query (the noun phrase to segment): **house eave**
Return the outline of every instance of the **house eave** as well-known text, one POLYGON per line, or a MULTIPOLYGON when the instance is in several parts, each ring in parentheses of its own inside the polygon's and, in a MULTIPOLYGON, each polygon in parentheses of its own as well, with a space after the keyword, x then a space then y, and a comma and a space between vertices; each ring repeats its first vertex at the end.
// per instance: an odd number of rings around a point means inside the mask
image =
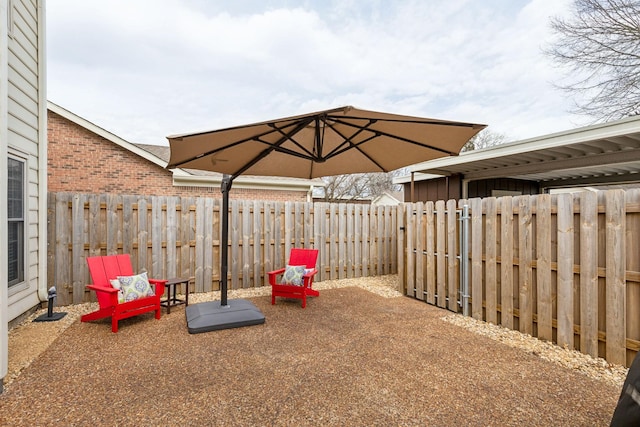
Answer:
MULTIPOLYGON (((311 180, 281 179, 273 180, 263 177, 256 177, 240 176, 233 181, 233 188, 264 190, 295 191, 302 191, 306 192, 316 187, 325 186, 321 180, 311 180)), ((209 176, 183 175, 173 174, 173 186, 210 187, 220 187, 222 176, 209 176)))
MULTIPOLYGON (((437 159, 413 165, 408 169, 414 173, 413 181, 423 181, 445 176, 459 175, 463 179, 468 181, 499 178, 508 178, 533 181, 543 183, 560 184, 561 181, 586 180, 591 183, 596 183, 611 176, 618 181, 635 181, 640 174, 640 115, 619 120, 537 137, 464 153, 457 157, 437 159)), ((394 183, 411 183, 411 175, 395 178, 394 183)))

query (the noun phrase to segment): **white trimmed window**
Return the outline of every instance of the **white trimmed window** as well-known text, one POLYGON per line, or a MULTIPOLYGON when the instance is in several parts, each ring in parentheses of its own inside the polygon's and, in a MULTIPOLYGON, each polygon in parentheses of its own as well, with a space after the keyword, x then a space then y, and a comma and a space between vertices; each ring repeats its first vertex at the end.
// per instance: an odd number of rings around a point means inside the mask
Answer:
POLYGON ((8 211, 8 246, 7 250, 8 258, 8 287, 10 288, 23 282, 25 277, 25 199, 26 177, 25 179, 26 162, 22 159, 12 156, 8 156, 8 199, 7 203, 8 211))

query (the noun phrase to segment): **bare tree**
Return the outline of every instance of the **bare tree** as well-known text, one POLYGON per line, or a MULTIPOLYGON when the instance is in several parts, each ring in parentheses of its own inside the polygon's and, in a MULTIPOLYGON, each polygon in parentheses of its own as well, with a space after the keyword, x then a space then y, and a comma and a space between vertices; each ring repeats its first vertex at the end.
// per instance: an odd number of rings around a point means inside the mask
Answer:
POLYGON ((476 150, 493 146, 502 144, 507 141, 507 137, 505 134, 494 132, 488 129, 485 129, 475 135, 465 144, 461 150, 461 152, 476 150))
MULTIPOLYGON (((354 174, 331 176, 322 178, 325 184, 324 189, 318 188, 314 195, 316 197, 321 197, 328 202, 347 202, 362 199, 372 199, 389 191, 401 191, 402 185, 394 185, 392 181, 395 176, 409 175, 409 168, 403 168, 387 173, 372 173, 354 174)), ((505 134, 495 132, 485 129, 476 135, 467 142, 461 151, 467 151, 484 148, 504 143, 508 139, 505 134)))
MULTIPOLYGON (((391 191, 402 191, 402 185, 397 185, 393 184, 393 177, 407 175, 410 173, 409 168, 402 168, 388 173, 371 173, 340 175, 325 177, 322 178, 325 184, 324 189, 318 188, 314 195, 316 197, 321 197, 328 202, 347 202, 362 199, 372 199, 385 193, 391 191)), ((508 139, 505 134, 495 132, 485 129, 469 140, 463 147, 461 151, 467 151, 484 148, 504 143, 508 139)))
POLYGON ((557 83, 557 86, 573 96, 576 107, 573 112, 591 116, 598 120, 609 121, 640 113, 640 0, 574 0, 574 10, 570 19, 552 18, 551 27, 560 38, 551 47, 545 50, 556 62, 567 68, 566 83, 557 83))
POLYGON ((382 194, 387 191, 395 191, 397 186, 392 183, 393 173, 365 173, 363 174, 353 174, 332 176, 322 178, 325 183, 324 192, 324 200, 328 202, 346 202, 361 199, 372 199, 382 194))

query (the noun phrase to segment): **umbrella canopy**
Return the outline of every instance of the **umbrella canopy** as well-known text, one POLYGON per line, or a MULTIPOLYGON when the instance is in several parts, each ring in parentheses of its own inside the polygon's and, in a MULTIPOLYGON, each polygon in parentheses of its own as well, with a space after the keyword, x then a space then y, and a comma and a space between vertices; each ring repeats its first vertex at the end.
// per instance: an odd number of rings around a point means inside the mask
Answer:
POLYGON ((415 117, 363 110, 347 106, 335 109, 206 132, 169 136, 171 156, 167 168, 184 168, 214 171, 230 175, 232 179, 242 174, 265 176, 284 176, 310 179, 319 177, 343 174, 377 172, 388 172, 412 164, 450 155, 457 155, 464 144, 486 125, 415 117))

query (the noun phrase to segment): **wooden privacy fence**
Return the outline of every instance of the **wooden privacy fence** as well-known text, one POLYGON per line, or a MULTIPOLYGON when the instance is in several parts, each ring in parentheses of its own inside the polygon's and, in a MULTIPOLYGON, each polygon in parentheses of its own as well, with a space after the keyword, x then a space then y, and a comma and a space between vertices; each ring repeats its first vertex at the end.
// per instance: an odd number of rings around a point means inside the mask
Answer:
POLYGON ((405 204, 398 208, 399 250, 398 269, 407 295, 456 312, 468 311, 474 318, 500 325, 618 364, 629 366, 640 347, 640 190, 610 190, 606 192, 507 197, 405 204), (462 208, 467 205, 469 219, 463 219, 462 208), (466 221, 469 233, 462 232, 466 221))
MULTIPOLYGON (((192 277, 195 284, 195 292, 207 292, 219 289, 220 271, 221 200, 210 198, 104 195, 66 193, 48 193, 48 284, 56 286, 59 305, 90 301, 95 297, 84 288, 90 281, 85 257, 123 253, 131 255, 134 271, 147 271, 153 278, 192 277)), ((267 284, 266 272, 283 267, 292 247, 319 248, 318 273, 316 281, 397 273, 397 223, 396 208, 388 206, 373 207, 369 205, 231 200, 229 210, 229 284, 229 289, 257 287, 267 284)))

